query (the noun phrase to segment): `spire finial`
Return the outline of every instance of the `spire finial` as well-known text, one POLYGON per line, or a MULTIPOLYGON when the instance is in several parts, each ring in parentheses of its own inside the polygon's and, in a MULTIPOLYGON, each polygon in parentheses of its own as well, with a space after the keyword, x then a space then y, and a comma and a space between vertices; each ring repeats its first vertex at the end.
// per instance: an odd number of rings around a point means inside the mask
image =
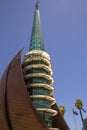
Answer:
POLYGON ((38 8, 39 0, 37 0, 36 5, 36 10, 38 10, 38 8))

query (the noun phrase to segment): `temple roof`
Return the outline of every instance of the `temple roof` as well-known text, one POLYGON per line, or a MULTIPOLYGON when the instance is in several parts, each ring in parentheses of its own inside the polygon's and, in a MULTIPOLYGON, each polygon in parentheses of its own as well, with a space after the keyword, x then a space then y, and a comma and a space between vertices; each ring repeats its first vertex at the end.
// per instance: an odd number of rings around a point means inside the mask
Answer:
POLYGON ((34 15, 33 25, 32 30, 31 38, 30 42, 30 46, 29 50, 31 51, 32 50, 43 50, 44 52, 44 45, 42 36, 41 31, 41 27, 40 16, 39 5, 38 7, 39 1, 36 2, 36 3, 34 15))

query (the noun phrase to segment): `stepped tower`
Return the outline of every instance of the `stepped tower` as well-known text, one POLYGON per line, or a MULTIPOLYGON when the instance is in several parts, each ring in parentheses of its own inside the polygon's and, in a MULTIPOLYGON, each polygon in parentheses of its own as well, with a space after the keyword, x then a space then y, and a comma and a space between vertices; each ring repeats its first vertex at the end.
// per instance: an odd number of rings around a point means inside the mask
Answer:
POLYGON ((25 54, 23 63, 21 66, 21 54, 22 50, 18 52, 14 58, 11 61, 4 72, 0 80, 0 130, 70 130, 59 109, 55 99, 53 97, 54 88, 52 87, 53 81, 52 75, 51 60, 49 54, 45 51, 44 44, 42 38, 41 31, 40 18, 40 14, 38 4, 38 0, 37 1, 35 8, 33 25, 31 38, 29 51, 25 54))
POLYGON ((38 113, 42 119, 47 125, 50 128, 54 127, 53 126, 52 121, 52 117, 56 116, 57 115, 57 111, 53 109, 52 108, 52 104, 53 106, 56 102, 56 101, 53 97, 54 87, 53 89, 52 85, 54 81, 52 77, 53 72, 51 66, 51 60, 49 54, 45 51, 44 44, 41 32, 40 14, 39 8, 38 5, 38 0, 35 7, 34 18, 31 37, 30 43, 30 47, 29 50, 25 55, 23 65, 23 70, 25 83, 27 87, 27 90, 36 109, 38 113))

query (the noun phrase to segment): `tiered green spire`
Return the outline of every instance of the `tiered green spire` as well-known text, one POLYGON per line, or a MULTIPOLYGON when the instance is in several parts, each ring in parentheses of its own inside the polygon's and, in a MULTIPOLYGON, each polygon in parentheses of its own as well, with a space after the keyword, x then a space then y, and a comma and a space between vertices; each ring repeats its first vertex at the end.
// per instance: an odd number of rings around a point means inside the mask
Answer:
POLYGON ((30 49, 28 50, 43 50, 44 52, 44 45, 41 32, 41 28, 40 17, 39 6, 38 8, 39 1, 36 2, 35 11, 34 18, 32 30, 31 38, 30 45, 30 49))
POLYGON ((53 80, 52 76, 53 72, 51 66, 51 61, 50 57, 48 53, 44 51, 44 46, 41 33, 40 18, 39 8, 38 6, 38 2, 37 0, 36 7, 34 16, 33 29, 32 27, 32 32, 30 44, 30 51, 28 51, 25 55, 23 66, 24 77, 25 83, 26 84, 29 95, 39 115, 42 119, 47 125, 50 128, 54 127, 53 126, 52 117, 56 115, 57 115, 57 111, 53 109, 52 108, 52 104, 53 106, 56 102, 56 101, 53 97, 54 88, 52 86, 54 80, 53 80))

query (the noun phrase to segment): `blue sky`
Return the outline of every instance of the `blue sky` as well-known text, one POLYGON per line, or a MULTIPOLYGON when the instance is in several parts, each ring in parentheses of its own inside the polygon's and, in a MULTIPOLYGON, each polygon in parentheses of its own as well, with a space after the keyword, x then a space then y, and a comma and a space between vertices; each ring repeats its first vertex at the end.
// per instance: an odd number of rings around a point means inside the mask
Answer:
MULTIPOLYGON (((45 47, 47 52, 50 54, 52 62, 52 67, 54 72, 53 76, 55 81, 53 85, 55 89, 54 97, 56 98, 58 106, 63 105, 67 108, 66 109, 65 118, 71 130, 75 130, 75 128, 72 111, 72 106, 74 109, 74 101, 78 98, 79 98, 83 101, 84 107, 87 111, 87 0, 40 0, 40 7, 41 19, 42 31, 45 47)), ((31 33, 33 21, 34 12, 35 0, 0 0, 0 60, 1 58, 0 67, 0 78, 10 61, 19 50, 24 47, 23 55, 28 51, 31 33)), ((81 130, 82 125, 81 123, 80 116, 75 117, 76 121, 78 130, 81 130)), ((87 113, 83 113, 83 117, 87 117, 87 113)))

